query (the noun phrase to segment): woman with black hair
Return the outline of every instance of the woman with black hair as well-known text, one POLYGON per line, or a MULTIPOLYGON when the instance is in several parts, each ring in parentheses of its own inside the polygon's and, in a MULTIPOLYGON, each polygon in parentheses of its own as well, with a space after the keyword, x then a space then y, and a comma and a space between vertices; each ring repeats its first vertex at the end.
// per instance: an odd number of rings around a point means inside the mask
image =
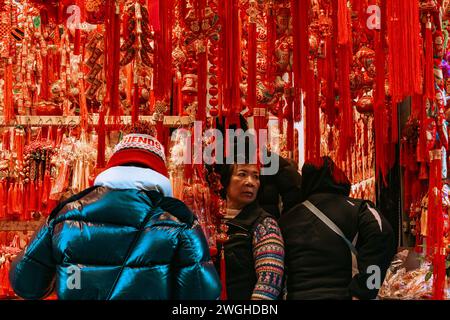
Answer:
POLYGON ((273 300, 279 298, 282 288, 284 269, 284 245, 280 230, 277 223, 271 215, 258 206, 257 197, 260 185, 260 169, 257 164, 226 164, 221 171, 221 181, 223 188, 222 196, 226 199, 226 214, 222 222, 226 227, 228 240, 223 244, 225 263, 225 270, 220 270, 222 274, 226 271, 226 283, 221 284, 226 288, 227 298, 231 300, 273 300))

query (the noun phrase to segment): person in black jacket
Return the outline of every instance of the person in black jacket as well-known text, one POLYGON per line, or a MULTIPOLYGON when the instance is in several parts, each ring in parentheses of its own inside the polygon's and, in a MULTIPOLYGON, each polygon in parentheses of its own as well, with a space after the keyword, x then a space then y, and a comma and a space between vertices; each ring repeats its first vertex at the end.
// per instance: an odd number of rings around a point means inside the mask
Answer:
POLYGON ((290 159, 286 159, 276 154, 278 158, 279 169, 275 175, 265 175, 261 176, 261 184, 260 191, 258 195, 258 200, 261 207, 277 219, 279 219, 281 215, 287 212, 296 205, 300 203, 299 198, 300 193, 301 177, 297 169, 296 163, 290 159))
POLYGON ((376 299, 379 287, 382 283, 387 269, 395 251, 393 230, 385 218, 381 215, 370 201, 349 198, 351 184, 344 174, 329 157, 323 157, 321 166, 305 164, 302 169, 301 203, 282 216, 279 221, 285 243, 286 256, 285 261, 287 273, 287 299, 376 299), (342 232, 342 236, 331 229, 332 224, 342 232), (357 270, 352 270, 352 263, 357 265, 357 270), (325 224, 328 218, 332 223, 325 224))

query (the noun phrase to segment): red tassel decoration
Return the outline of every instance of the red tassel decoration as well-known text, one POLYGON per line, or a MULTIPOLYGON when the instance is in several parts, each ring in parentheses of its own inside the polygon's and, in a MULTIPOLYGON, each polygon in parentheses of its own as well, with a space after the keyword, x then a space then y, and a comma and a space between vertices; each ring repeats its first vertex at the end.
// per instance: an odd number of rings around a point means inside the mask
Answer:
POLYGON ((226 264, 223 246, 221 252, 220 257, 220 275, 222 287, 221 294, 220 298, 222 299, 220 300, 227 300, 227 294, 226 275, 226 264))
POLYGON ((106 4, 107 12, 107 17, 105 21, 105 49, 106 55, 105 59, 106 87, 107 88, 106 95, 105 104, 109 105, 109 114, 114 116, 114 121, 118 121, 117 116, 120 116, 119 99, 119 91, 118 87, 119 83, 119 72, 120 64, 116 62, 120 61, 120 20, 119 13, 116 7, 116 2, 113 0, 107 0, 106 4))
POLYGON ((132 107, 132 122, 133 124, 137 122, 139 118, 139 87, 138 83, 135 83, 134 86, 133 96, 132 107))
POLYGON ((316 80, 313 74, 313 70, 309 70, 310 76, 313 80, 307 93, 306 92, 305 115, 306 130, 305 134, 306 138, 305 143, 305 161, 314 165, 319 166, 321 161, 320 156, 320 120, 319 109, 317 105, 316 80))
POLYGON ((17 188, 17 212, 21 220, 23 220, 24 216, 24 205, 25 201, 24 196, 24 186, 22 182, 19 182, 17 188))
POLYGON ((51 178, 47 170, 44 176, 43 186, 41 202, 42 202, 43 206, 47 206, 48 200, 50 194, 51 184, 51 178))
POLYGON ((388 169, 387 166, 387 160, 384 153, 385 149, 385 146, 388 142, 384 134, 385 118, 385 55, 383 45, 383 38, 384 32, 380 31, 375 34, 375 38, 376 72, 375 103, 374 112, 375 134, 376 140, 375 138, 376 175, 378 179, 380 173, 386 186, 386 177, 388 169))
POLYGON ((24 187, 24 193, 23 191, 24 197, 23 196, 24 201, 24 205, 22 214, 22 218, 24 221, 28 221, 31 220, 30 209, 30 202, 31 200, 29 196, 30 194, 30 183, 27 183, 24 187))
POLYGON ((85 91, 84 80, 80 78, 79 82, 80 94, 80 128, 86 131, 88 130, 88 111, 87 107, 85 91))
POLYGON ((308 72, 309 66, 309 39, 308 35, 309 15, 310 1, 295 0, 291 0, 291 13, 293 22, 293 53, 294 93, 294 107, 296 118, 300 120, 301 100, 300 102, 301 90, 307 91, 307 87, 311 80, 308 76, 310 73, 308 72))
POLYGON ((434 73, 433 48, 432 32, 431 27, 431 22, 427 22, 425 30, 425 58, 424 69, 425 67, 424 74, 424 96, 432 101, 435 97, 435 91, 434 80, 435 82, 434 73))
POLYGON ((196 116, 197 120, 201 121, 204 127, 206 123, 206 106, 207 100, 206 102, 207 96, 207 64, 206 45, 207 44, 203 43, 199 45, 198 62, 198 70, 197 74, 198 78, 198 92, 197 90, 198 107, 196 116))
POLYGON ((30 213, 33 212, 35 212, 37 209, 37 199, 36 195, 37 191, 36 185, 34 180, 33 179, 30 183, 29 192, 29 205, 28 209, 30 213))
POLYGON ((346 0, 339 0, 338 3, 337 13, 338 23, 338 55, 339 63, 338 67, 339 91, 340 124, 340 135, 338 161, 345 161, 350 150, 350 148, 354 138, 353 121, 353 111, 351 103, 350 86, 350 62, 352 58, 350 19, 346 0))
POLYGON ((5 123, 9 123, 12 119, 14 116, 14 108, 13 104, 12 87, 13 78, 12 69, 12 64, 8 63, 6 66, 5 71, 5 81, 4 100, 5 98, 4 105, 4 117, 5 123))
MULTIPOLYGON (((257 53, 256 42, 257 44, 256 37, 256 22, 251 20, 257 17, 249 17, 248 36, 248 69, 247 84, 248 82, 247 91, 247 103, 250 113, 253 114, 253 111, 256 106, 256 63, 257 53)), ((260 129, 255 127, 255 131, 256 130, 260 129)))
POLYGON ((5 193, 4 182, 2 181, 0 181, 0 220, 6 218, 6 212, 5 197, 5 193))
POLYGON ((428 218, 427 225, 428 229, 427 242, 427 256, 432 257, 433 263, 433 299, 440 300, 444 299, 444 291, 446 278, 445 255, 445 249, 443 239, 444 235, 443 228, 444 223, 442 207, 442 153, 440 149, 430 151, 430 158, 431 162, 430 167, 430 172, 429 191, 428 195, 429 199, 428 204, 428 218))
POLYGON ((13 183, 9 183, 9 186, 7 194, 7 211, 6 209, 7 216, 10 216, 14 214, 14 185, 13 183))
POLYGON ((393 104, 400 102, 407 96, 411 96, 414 94, 420 94, 421 90, 421 72, 420 59, 421 55, 420 38, 420 26, 419 17, 420 15, 418 1, 402 0, 396 1, 385 1, 386 7, 387 17, 395 17, 395 19, 387 19, 387 26, 389 42, 389 57, 388 64, 389 66, 390 86, 393 104))
POLYGON ((159 32, 161 27, 160 24, 160 19, 159 14, 160 10, 159 8, 160 4, 160 0, 147 0, 147 6, 149 14, 149 21, 151 25, 152 25, 155 32, 159 32))
POLYGON ((105 115, 105 111, 101 110, 99 115, 98 128, 97 130, 98 134, 97 156, 97 164, 96 166, 97 170, 101 169, 105 167, 105 160, 106 140, 105 142, 106 136, 105 115))
POLYGON ((43 205, 41 201, 43 193, 43 181, 39 179, 36 184, 37 186, 37 194, 36 192, 37 198, 37 210, 38 212, 42 212, 43 208, 43 205))

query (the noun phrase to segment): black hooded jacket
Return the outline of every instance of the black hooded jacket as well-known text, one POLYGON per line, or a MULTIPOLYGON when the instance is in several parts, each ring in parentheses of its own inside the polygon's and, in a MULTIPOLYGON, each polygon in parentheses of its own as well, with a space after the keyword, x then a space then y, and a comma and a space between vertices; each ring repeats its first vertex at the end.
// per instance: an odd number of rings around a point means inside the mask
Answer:
POLYGON ((324 164, 318 168, 311 165, 305 165, 302 170, 301 201, 308 200, 318 208, 341 229, 348 240, 352 241, 358 235, 356 245, 358 253, 357 258, 359 273, 352 278, 352 261, 350 249, 341 237, 335 233, 302 204, 297 205, 279 219, 279 223, 285 242, 285 264, 287 275, 287 283, 288 299, 349 299, 353 297, 361 299, 372 299, 376 297, 395 250, 393 230, 387 221, 375 208, 371 202, 357 199, 349 198, 350 184, 341 171, 335 167, 330 159, 326 158, 324 164))

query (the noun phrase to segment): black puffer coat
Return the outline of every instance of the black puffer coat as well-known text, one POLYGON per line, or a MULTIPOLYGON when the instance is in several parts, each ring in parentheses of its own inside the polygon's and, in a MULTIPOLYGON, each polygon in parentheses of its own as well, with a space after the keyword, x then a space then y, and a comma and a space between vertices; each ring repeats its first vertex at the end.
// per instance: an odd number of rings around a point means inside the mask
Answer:
POLYGON ((394 236, 391 226, 383 216, 377 211, 372 203, 348 197, 350 190, 350 183, 336 183, 327 160, 323 166, 318 169, 310 165, 305 165, 302 170, 302 200, 308 200, 318 208, 342 230, 348 240, 352 241, 358 233, 356 245, 359 274, 352 277, 352 261, 350 249, 341 237, 335 233, 301 203, 280 217, 279 224, 285 241, 287 282, 288 299, 347 299, 354 297, 361 299, 374 299, 378 292, 376 285, 382 283, 387 269, 394 253, 394 236), (374 267, 379 269, 379 274, 374 271, 374 267), (378 275, 379 279, 371 278, 378 275))

